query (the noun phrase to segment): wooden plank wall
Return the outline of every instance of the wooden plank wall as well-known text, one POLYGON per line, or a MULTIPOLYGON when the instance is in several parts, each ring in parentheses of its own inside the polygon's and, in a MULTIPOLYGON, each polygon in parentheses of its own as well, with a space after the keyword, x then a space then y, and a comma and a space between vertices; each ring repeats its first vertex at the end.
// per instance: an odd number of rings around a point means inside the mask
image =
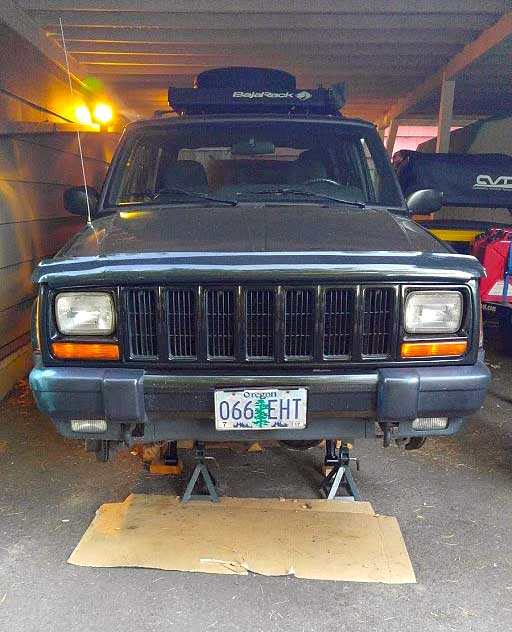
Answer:
MULTIPOLYGON (((35 292, 30 278, 33 269, 41 259, 52 256, 75 233, 84 225, 83 219, 65 212, 62 200, 63 192, 67 187, 83 183, 78 155, 76 134, 69 132, 55 132, 44 134, 16 134, 0 136, 0 360, 27 342, 31 307, 35 292)), ((88 182, 100 190, 101 185, 119 135, 93 132, 82 134, 82 139, 88 182)))

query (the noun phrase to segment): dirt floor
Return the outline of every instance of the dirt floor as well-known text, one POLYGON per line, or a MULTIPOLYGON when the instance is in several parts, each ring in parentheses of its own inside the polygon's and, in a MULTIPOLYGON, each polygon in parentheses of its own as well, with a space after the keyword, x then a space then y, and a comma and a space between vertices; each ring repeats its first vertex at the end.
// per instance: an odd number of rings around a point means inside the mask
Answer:
MULTIPOLYGON (((430 440, 421 451, 406 452, 394 447, 383 449, 378 441, 359 441, 354 451, 361 461, 361 471, 355 475, 362 494, 380 512, 398 517, 418 579, 417 585, 396 586, 304 581, 292 577, 220 576, 135 569, 93 569, 70 566, 65 562, 102 502, 123 500, 129 493, 179 493, 186 478, 149 477, 139 459, 126 450, 117 454, 112 462, 100 465, 80 444, 60 438, 49 421, 37 412, 26 384, 22 382, 0 408, 0 630, 69 632, 90 631, 145 630, 285 632, 354 631, 403 632, 452 630, 505 632, 512 629, 512 403, 490 394, 483 410, 469 421, 464 431, 453 438, 430 440)), ((319 449, 299 453, 276 447, 260 453, 242 453, 225 449, 215 450, 213 467, 225 495, 254 496, 315 497, 321 477, 319 471, 324 453, 319 449)), ((497 341, 487 354, 493 375, 493 392, 511 398, 512 357, 502 355, 497 341)), ((190 474, 190 452, 184 453, 186 474, 190 474)))

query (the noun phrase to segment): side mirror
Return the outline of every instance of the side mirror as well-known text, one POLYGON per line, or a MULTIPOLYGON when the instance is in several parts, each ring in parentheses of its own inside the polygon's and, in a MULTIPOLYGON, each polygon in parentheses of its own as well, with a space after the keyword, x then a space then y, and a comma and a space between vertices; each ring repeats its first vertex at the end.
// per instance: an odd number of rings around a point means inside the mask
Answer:
POLYGON ((64 206, 67 211, 73 214, 87 216, 87 196, 89 200, 89 205, 91 213, 95 211, 99 200, 99 194, 97 190, 92 187, 87 186, 87 194, 84 186, 77 186, 64 190, 64 206))
POLYGON ((443 193, 435 189, 423 189, 411 193, 406 199, 407 205, 411 214, 426 215, 439 211, 442 207, 443 193))

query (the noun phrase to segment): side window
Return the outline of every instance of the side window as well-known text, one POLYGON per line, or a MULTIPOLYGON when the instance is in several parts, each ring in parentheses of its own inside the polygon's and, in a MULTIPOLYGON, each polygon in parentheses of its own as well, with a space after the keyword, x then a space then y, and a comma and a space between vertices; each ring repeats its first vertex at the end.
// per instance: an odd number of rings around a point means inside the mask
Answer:
POLYGON ((366 202, 373 199, 373 193, 371 183, 367 171, 366 162, 361 149, 357 138, 349 138, 345 139, 341 139, 336 148, 335 173, 335 180, 347 190, 342 193, 355 199, 366 202))
POLYGON ((146 192, 151 192, 155 189, 157 169, 159 160, 160 149, 149 143, 137 143, 134 147, 128 159, 122 172, 122 177, 119 189, 118 202, 125 203, 132 201, 132 197, 140 201, 140 195, 146 192))

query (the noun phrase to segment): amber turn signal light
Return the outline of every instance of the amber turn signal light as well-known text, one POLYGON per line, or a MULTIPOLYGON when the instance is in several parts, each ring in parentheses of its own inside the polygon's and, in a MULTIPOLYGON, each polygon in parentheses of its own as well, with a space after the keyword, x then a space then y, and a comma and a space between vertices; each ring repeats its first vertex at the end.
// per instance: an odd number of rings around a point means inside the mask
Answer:
POLYGON ((458 356, 464 354, 467 349, 467 341, 450 341, 428 342, 417 342, 403 343, 401 347, 401 358, 407 358, 440 357, 447 356, 458 356))
POLYGON ((53 355, 59 359, 97 360, 119 360, 119 348, 116 344, 108 343, 95 343, 57 342, 52 345, 53 355))

